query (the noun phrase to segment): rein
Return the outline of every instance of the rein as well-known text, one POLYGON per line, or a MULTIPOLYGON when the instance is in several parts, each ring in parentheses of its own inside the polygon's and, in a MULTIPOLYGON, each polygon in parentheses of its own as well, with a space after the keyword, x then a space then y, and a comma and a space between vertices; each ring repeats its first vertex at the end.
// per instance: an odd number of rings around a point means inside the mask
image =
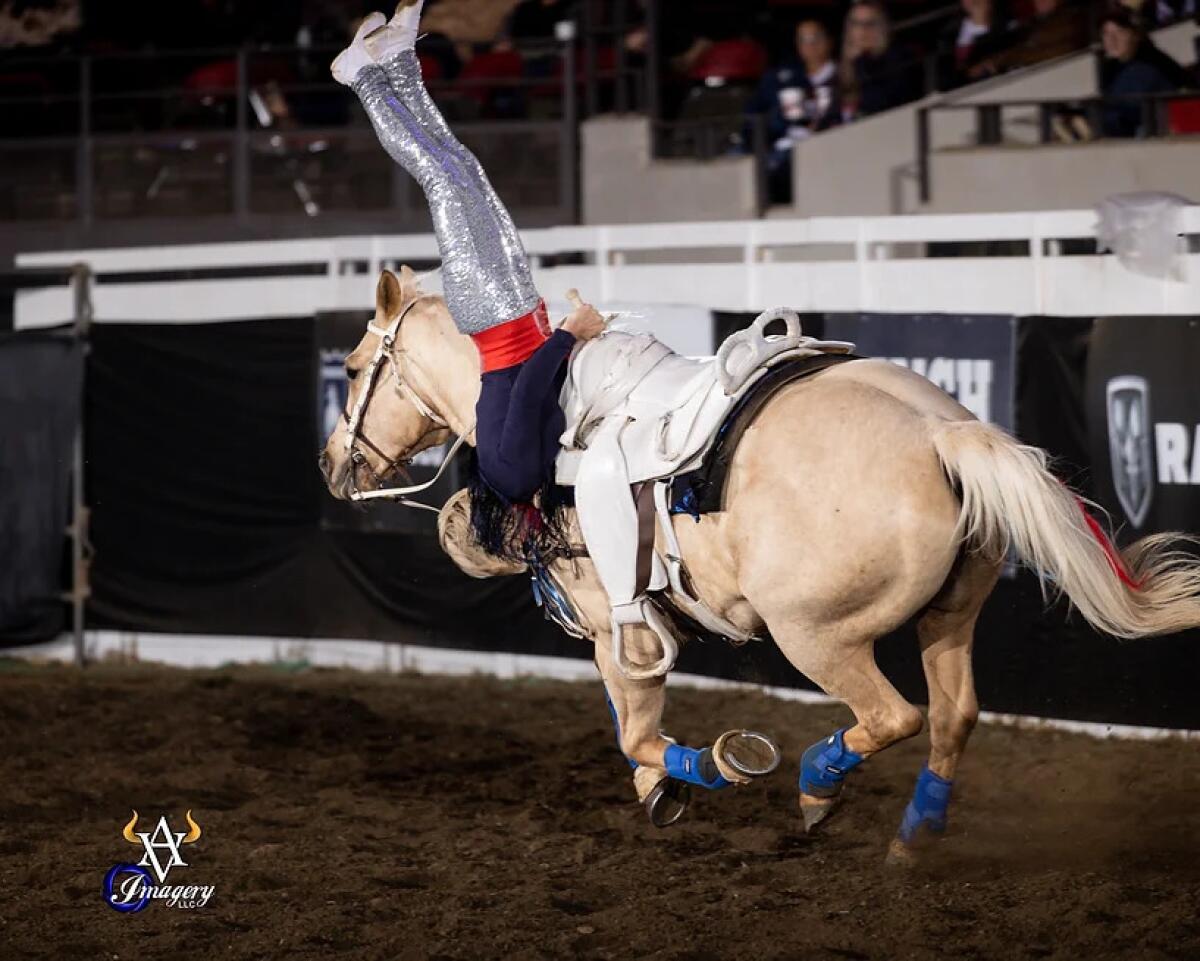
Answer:
POLYGON ((440 509, 409 499, 408 495, 423 492, 437 483, 465 441, 469 430, 457 436, 434 476, 425 483, 400 487, 384 488, 383 484, 394 472, 411 481, 406 469, 410 461, 403 452, 390 458, 363 431, 363 420, 377 384, 378 372, 385 362, 391 361, 395 389, 411 403, 421 415, 429 420, 437 427, 449 429, 450 425, 423 399, 403 377, 401 357, 405 352, 398 345, 398 332, 404 319, 420 298, 411 300, 392 323, 385 328, 371 322, 367 330, 380 338, 374 354, 362 375, 365 379, 365 386, 351 410, 341 412, 346 424, 345 450, 352 463, 350 501, 394 499, 404 505, 438 513, 440 509), (359 466, 368 470, 380 487, 372 491, 360 491, 355 484, 355 471, 359 466), (360 442, 386 463, 382 473, 375 471, 355 442, 360 442))

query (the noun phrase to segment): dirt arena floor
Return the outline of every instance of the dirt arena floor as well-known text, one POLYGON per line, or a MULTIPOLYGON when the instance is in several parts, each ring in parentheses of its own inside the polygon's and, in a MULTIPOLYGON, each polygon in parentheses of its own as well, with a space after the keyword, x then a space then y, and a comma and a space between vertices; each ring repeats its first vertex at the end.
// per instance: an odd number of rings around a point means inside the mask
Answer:
POLYGON ((759 785, 696 798, 683 824, 657 832, 633 799, 628 770, 615 748, 599 685, 237 669, 195 673, 147 667, 97 666, 86 671, 0 662, 0 959, 407 959, 542 958, 783 959, 1200 958, 1200 744, 1103 742, 1071 735, 982 726, 960 774, 951 833, 913 870, 886 869, 882 860, 923 758, 924 737, 875 758, 850 780, 846 804, 816 838, 804 837, 796 813, 795 767, 802 748, 846 721, 846 712, 733 693, 673 691, 667 719, 671 733, 697 745, 730 727, 753 726, 778 737, 789 763, 759 785), (179 831, 189 807, 204 831, 168 882, 215 885, 211 903, 190 912, 155 902, 138 914, 120 915, 105 905, 100 888, 107 869, 143 853, 120 836, 132 808, 142 813, 141 831, 165 814, 179 831))

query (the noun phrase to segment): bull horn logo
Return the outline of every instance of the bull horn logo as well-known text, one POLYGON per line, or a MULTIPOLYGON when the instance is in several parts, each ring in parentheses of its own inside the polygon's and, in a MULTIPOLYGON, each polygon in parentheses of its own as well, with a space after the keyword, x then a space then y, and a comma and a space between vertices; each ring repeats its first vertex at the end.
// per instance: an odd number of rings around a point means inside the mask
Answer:
MULTIPOLYGON (((185 819, 189 827, 189 831, 182 839, 182 843, 188 844, 196 842, 202 836, 202 830, 198 823, 193 819, 190 808, 185 815, 185 819)), ((134 809, 132 818, 125 826, 122 832, 123 837, 132 844, 142 844, 141 840, 135 832, 136 825, 139 818, 138 812, 134 809)))
POLYGON ((183 839, 182 843, 187 844, 193 843, 199 839, 202 833, 201 829, 197 822, 192 818, 191 809, 186 812, 185 818, 189 826, 189 832, 183 839))

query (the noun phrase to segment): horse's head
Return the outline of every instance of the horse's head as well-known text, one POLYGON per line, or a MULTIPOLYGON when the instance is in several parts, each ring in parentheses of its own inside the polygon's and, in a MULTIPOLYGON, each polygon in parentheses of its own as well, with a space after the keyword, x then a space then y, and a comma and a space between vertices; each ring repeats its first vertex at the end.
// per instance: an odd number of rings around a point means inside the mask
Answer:
POLYGON ((478 385, 478 361, 470 341, 456 333, 442 298, 424 295, 409 267, 403 267, 399 277, 385 269, 377 285, 375 314, 362 340, 344 361, 349 382, 347 405, 318 462, 331 494, 342 499, 391 485, 398 479, 409 482, 406 465, 416 453, 447 441, 453 433, 471 430, 461 419, 469 414, 478 385))

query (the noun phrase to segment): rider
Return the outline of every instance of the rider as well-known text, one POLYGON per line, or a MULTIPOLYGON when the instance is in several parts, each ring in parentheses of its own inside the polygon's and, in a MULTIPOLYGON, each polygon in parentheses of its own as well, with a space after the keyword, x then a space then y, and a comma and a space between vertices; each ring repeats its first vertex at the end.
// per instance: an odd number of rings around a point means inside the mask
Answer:
MULTIPOLYGON (((511 556, 525 545, 512 543, 547 526, 540 522, 548 518, 553 536, 557 513, 548 502, 564 418, 557 401, 566 372, 564 362, 575 344, 602 334, 606 322, 594 308, 580 303, 557 331, 550 333, 545 306, 534 286, 523 246, 509 215, 473 154, 455 138, 425 88, 415 50, 422 0, 402 0, 390 22, 377 12, 364 20, 351 43, 332 63, 333 77, 357 93, 384 149, 420 183, 429 205, 441 257, 445 300, 458 330, 472 337, 481 355, 482 387, 477 407, 476 442, 479 469, 472 483, 472 526, 484 549, 511 556), (528 508, 541 488, 540 512, 528 508)), ((610 599, 615 648, 620 646, 624 625, 649 624, 666 648, 675 648, 668 626, 649 601, 636 573, 638 521, 615 435, 601 430, 587 453, 600 463, 587 489, 577 485, 578 514, 590 555, 610 599)))
POLYGON ((524 250, 514 224, 474 155, 456 139, 425 89, 414 48, 422 0, 401 0, 390 23, 378 12, 364 19, 349 47, 332 64, 333 77, 357 93, 383 146, 422 186, 429 204, 441 255, 445 299, 458 330, 472 337, 481 356, 482 388, 477 407, 476 446, 479 470, 489 489, 509 504, 529 504, 550 474, 565 424, 558 402, 568 356, 576 343, 594 338, 604 330, 604 319, 591 305, 580 305, 555 332, 550 332, 545 305, 534 286, 524 250))

